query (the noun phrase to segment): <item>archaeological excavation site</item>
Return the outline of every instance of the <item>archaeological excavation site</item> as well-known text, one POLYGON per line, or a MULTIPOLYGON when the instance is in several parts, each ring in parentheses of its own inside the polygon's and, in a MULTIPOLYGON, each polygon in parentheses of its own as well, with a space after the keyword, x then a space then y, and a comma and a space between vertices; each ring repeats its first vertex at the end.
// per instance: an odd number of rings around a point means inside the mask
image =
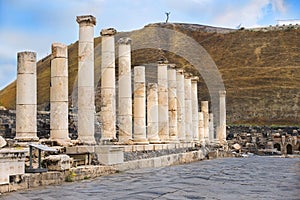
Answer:
MULTIPOLYGON (((262 76, 268 75, 272 70, 264 57, 270 53, 266 49, 271 43, 259 41, 267 37, 278 42, 272 46, 282 44, 275 38, 284 31, 291 35, 300 33, 299 26, 270 27, 257 29, 239 30, 189 24, 156 23, 147 25, 142 29, 129 32, 118 32, 113 28, 105 28, 95 36, 96 17, 90 15, 76 16, 76 21, 70 23, 78 23, 78 40, 71 44, 53 42, 51 46, 52 53, 38 61, 36 51, 17 52, 17 79, 0 92, 0 193, 10 192, 43 186, 89 179, 119 172, 144 168, 155 168, 188 163, 201 160, 228 157, 246 157, 252 155, 273 155, 287 157, 300 156, 300 129, 299 94, 300 68, 288 63, 289 69, 274 69, 276 77, 269 77, 264 83, 260 83, 262 76), (282 93, 272 89, 272 93, 266 94, 266 90, 277 84, 278 79, 285 79, 284 74, 289 74, 284 70, 293 71, 299 84, 287 84, 279 90, 287 91, 287 96, 275 102, 275 97, 282 93), (253 47, 251 54, 247 60, 233 53, 243 51, 237 48, 243 46, 247 41, 255 41, 247 50, 253 47), (235 78, 231 73, 238 65, 252 66, 253 60, 257 61, 257 69, 248 69, 248 74, 240 68, 235 78), (250 83, 263 86, 259 90, 252 85, 243 85, 241 80, 246 73, 250 83), (227 58, 223 52, 232 52, 227 58), (258 94, 263 100, 254 99, 258 94), (210 41, 202 40, 208 36, 210 41), (284 109, 288 114, 282 114, 284 109), (251 77, 255 74, 260 77, 251 77)), ((293 59, 299 59, 299 52, 292 58, 283 60, 289 62, 293 59)))

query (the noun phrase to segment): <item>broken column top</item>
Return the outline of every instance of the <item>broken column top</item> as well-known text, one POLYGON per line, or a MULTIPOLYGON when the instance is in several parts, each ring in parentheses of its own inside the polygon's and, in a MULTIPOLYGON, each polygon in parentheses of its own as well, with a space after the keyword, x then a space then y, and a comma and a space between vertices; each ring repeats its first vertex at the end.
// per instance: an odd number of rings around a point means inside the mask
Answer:
POLYGON ((102 37, 103 36, 112 36, 116 34, 117 32, 117 30, 113 28, 110 28, 106 29, 102 29, 100 33, 102 37))
POLYGON ((52 46, 52 58, 66 58, 67 56, 67 45, 59 43, 53 43, 52 46))
POLYGON ((18 60, 21 59, 26 59, 28 61, 35 62, 36 60, 36 52, 26 51, 22 52, 18 52, 17 54, 18 60))
POLYGON ((94 16, 90 15, 84 15, 80 16, 77 16, 76 19, 77 23, 81 24, 82 23, 90 24, 95 25, 96 25, 96 18, 94 16))
POLYGON ((119 46, 120 44, 124 45, 128 45, 131 44, 131 40, 132 42, 131 38, 127 37, 122 37, 124 38, 120 38, 118 41, 119 46))
POLYGON ((17 70, 18 74, 28 73, 35 74, 36 74, 36 52, 25 51, 23 52, 18 52, 17 55, 17 62, 18 60, 17 66, 17 70))

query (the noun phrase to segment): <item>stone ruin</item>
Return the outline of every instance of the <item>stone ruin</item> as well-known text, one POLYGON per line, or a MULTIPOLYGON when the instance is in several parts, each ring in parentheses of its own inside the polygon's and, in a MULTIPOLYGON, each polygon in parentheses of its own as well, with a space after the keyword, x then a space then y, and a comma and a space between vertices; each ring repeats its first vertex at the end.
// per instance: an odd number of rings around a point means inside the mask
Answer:
POLYGON ((226 91, 219 91, 219 107, 220 113, 215 132, 213 113, 209 113, 209 101, 202 101, 198 106, 197 85, 198 77, 185 72, 174 64, 170 64, 165 60, 159 61, 157 65, 157 83, 147 83, 145 79, 145 66, 134 66, 132 73, 131 58, 131 38, 122 38, 117 42, 118 46, 119 72, 118 76, 119 86, 117 90, 115 76, 116 71, 115 60, 115 29, 105 29, 101 31, 102 40, 101 53, 102 57, 101 70, 101 108, 100 113, 95 113, 94 62, 94 27, 96 23, 96 18, 90 15, 76 17, 79 26, 78 61, 78 100, 77 130, 78 136, 77 140, 72 140, 69 136, 68 65, 67 45, 57 43, 52 43, 51 68, 50 103, 50 139, 39 139, 37 132, 37 85, 36 52, 18 52, 18 59, 15 125, 16 136, 8 149, 2 139, 3 147, 0 151, 0 184, 8 184, 7 177, 24 173, 24 166, 25 158, 28 154, 28 145, 32 143, 41 143, 49 145, 57 149, 59 155, 49 155, 44 152, 44 160, 48 165, 49 170, 68 169, 72 166, 95 164, 111 165, 124 162, 124 152, 139 151, 155 151, 165 149, 176 149, 202 147, 213 145, 226 148, 226 91), (95 114, 100 118, 101 127, 101 135, 99 140, 95 138, 95 114), (12 164, 17 167, 11 171, 2 169, 11 168, 12 164))

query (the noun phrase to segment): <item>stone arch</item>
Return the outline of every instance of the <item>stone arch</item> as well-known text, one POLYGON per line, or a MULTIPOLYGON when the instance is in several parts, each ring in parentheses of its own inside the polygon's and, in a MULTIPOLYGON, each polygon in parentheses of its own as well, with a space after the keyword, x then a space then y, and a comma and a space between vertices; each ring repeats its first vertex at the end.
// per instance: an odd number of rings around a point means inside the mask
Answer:
POLYGON ((286 147, 286 153, 289 154, 293 154, 293 146, 291 144, 287 144, 286 147))
POLYGON ((279 143, 275 143, 274 146, 274 148, 278 150, 279 151, 281 151, 281 145, 279 143))

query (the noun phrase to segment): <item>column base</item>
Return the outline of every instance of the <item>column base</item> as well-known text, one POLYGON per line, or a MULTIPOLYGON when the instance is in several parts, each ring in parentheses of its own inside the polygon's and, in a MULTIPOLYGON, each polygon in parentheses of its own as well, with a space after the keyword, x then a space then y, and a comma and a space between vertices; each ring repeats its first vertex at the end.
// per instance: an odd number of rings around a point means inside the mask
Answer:
POLYGON ((50 138, 50 140, 57 143, 58 145, 63 146, 69 146, 71 143, 71 139, 70 138, 64 139, 60 139, 50 138))
POLYGON ((148 145, 149 143, 150 142, 146 139, 142 138, 136 138, 138 139, 133 139, 133 143, 135 144, 142 145, 148 145))
POLYGON ((159 138, 149 138, 148 140, 150 144, 161 144, 161 142, 159 138))
POLYGON ((80 142, 81 143, 87 145, 95 145, 96 143, 95 138, 92 136, 80 136, 82 137, 78 137, 78 139, 80 142))
POLYGON ((35 142, 39 141, 39 138, 37 137, 15 137, 14 139, 18 141, 16 142, 22 142, 20 143, 27 142, 35 142))
POLYGON ((126 140, 120 140, 122 141, 118 140, 120 141, 116 143, 118 144, 123 145, 133 145, 134 143, 132 139, 128 139, 126 140))
POLYGON ((169 141, 171 143, 179 143, 179 140, 177 136, 170 136, 169 141))

